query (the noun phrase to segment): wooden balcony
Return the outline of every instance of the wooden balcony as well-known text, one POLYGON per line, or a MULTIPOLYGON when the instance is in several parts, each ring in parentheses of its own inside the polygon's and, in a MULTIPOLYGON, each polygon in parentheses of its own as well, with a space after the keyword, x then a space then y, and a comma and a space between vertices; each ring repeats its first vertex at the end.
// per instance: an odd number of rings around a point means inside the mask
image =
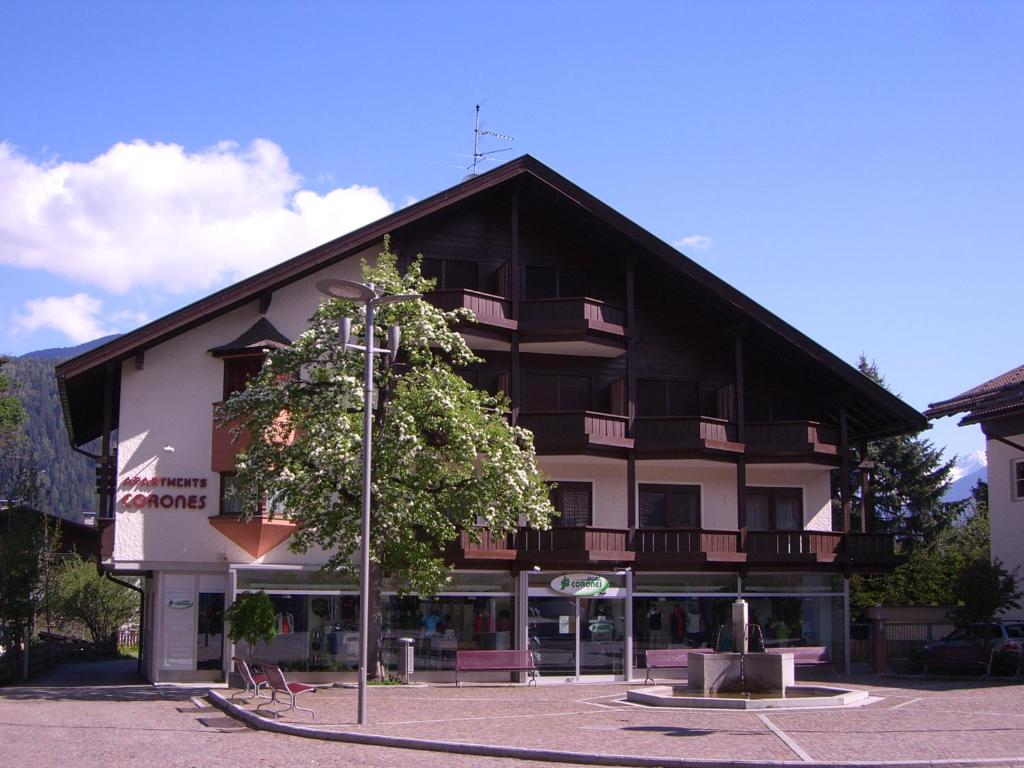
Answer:
POLYGON ((749 563, 786 563, 813 562, 832 563, 841 558, 843 547, 843 534, 838 532, 800 531, 778 531, 748 531, 744 549, 749 563))
POLYGON ((480 566, 493 565, 503 567, 517 558, 517 551, 514 545, 515 534, 496 535, 485 529, 478 529, 472 532, 462 531, 458 540, 448 547, 446 558, 457 566, 473 564, 480 566))
POLYGON ((839 452, 839 432, 837 428, 810 421, 759 422, 746 424, 745 431, 746 452, 748 456, 768 459, 786 457, 829 458, 835 459, 839 452))
POLYGON ((737 427, 734 422, 703 416, 681 417, 639 417, 635 419, 633 432, 637 453, 646 456, 670 456, 682 453, 719 452, 729 454, 743 453, 744 446, 737 442, 737 427))
POLYGON ((246 429, 241 430, 236 441, 232 444, 232 431, 239 423, 237 419, 220 426, 217 419, 217 410, 223 403, 213 403, 213 421, 211 447, 211 471, 216 472, 232 472, 235 468, 235 458, 237 454, 247 448, 251 442, 251 436, 246 429))
POLYGON ((633 447, 633 440, 626 436, 628 417, 588 411, 560 412, 523 412, 519 414, 518 425, 533 431, 535 446, 538 452, 547 454, 568 453, 591 450, 628 449, 633 447))
POLYGON ((587 527, 557 527, 544 531, 522 528, 513 536, 520 565, 526 567, 551 565, 561 567, 586 566, 593 563, 631 563, 635 556, 629 547, 628 533, 627 529, 587 527))
POLYGON ((570 354, 606 357, 613 357, 625 354, 628 334, 626 326, 626 313, 623 308, 595 299, 580 297, 526 300, 520 301, 518 327, 521 335, 520 347, 523 352, 570 354))
POLYGON ((512 319, 511 302, 503 297, 469 289, 447 289, 430 292, 424 298, 434 306, 444 310, 467 309, 473 312, 479 325, 486 328, 505 330, 516 330, 516 321, 512 319))
POLYGON ((640 528, 635 531, 632 542, 637 567, 653 569, 661 567, 670 569, 716 563, 745 563, 749 567, 784 568, 788 566, 806 567, 815 565, 834 566, 857 571, 883 570, 898 563, 899 559, 894 552, 893 536, 886 534, 868 534, 819 531, 748 531, 744 545, 739 531, 663 528, 640 528))
POLYGON ((633 542, 637 565, 647 567, 669 567, 719 562, 728 563, 742 562, 746 559, 739 546, 739 532, 682 528, 640 528, 635 531, 633 542))
POLYGON ((858 533, 845 534, 844 551, 847 561, 853 570, 869 570, 879 567, 891 567, 901 562, 902 558, 895 553, 894 537, 890 534, 858 533))

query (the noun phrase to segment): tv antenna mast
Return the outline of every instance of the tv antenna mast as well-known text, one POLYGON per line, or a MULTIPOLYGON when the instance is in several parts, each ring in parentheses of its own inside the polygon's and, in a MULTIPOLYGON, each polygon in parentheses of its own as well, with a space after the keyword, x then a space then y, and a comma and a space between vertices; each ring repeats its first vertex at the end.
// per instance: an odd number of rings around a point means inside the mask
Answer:
POLYGON ((475 109, 474 146, 471 164, 466 167, 469 172, 466 179, 476 176, 478 166, 485 161, 494 160, 493 155, 502 152, 510 151, 512 147, 486 151, 481 151, 480 146, 481 137, 488 136, 511 142, 515 139, 508 135, 486 129, 482 129, 480 125, 480 105, 476 104, 475 109))

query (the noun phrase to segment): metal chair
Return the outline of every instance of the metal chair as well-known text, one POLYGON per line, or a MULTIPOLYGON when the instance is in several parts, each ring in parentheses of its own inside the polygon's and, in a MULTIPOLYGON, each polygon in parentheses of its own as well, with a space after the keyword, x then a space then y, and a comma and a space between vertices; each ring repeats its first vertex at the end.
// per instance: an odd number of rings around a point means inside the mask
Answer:
POLYGON ((264 705, 269 707, 278 702, 278 694, 286 694, 289 698, 289 705, 279 710, 270 710, 276 718, 286 711, 295 710, 309 712, 315 719, 315 713, 312 709, 296 706, 296 696, 300 693, 317 690, 315 686, 298 683, 291 683, 287 682, 280 667, 275 665, 263 664, 263 669, 267 677, 267 684, 271 692, 271 700, 257 706, 257 713, 264 705))
POLYGON ((245 687, 243 691, 239 691, 232 695, 232 699, 239 697, 239 701, 246 702, 254 698, 272 698, 268 695, 261 692, 261 688, 267 685, 267 675, 264 673, 253 673, 246 659, 235 656, 231 659, 234 663, 236 668, 244 683, 245 687))

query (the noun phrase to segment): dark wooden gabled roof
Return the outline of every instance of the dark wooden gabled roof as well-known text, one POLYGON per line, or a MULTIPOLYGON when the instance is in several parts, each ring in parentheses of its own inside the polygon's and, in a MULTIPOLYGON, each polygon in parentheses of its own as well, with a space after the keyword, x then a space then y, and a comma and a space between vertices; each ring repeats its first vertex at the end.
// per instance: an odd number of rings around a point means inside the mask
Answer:
POLYGON ((930 404, 924 415, 931 419, 939 418, 966 412, 966 416, 958 423, 966 425, 1024 410, 1024 364, 1003 373, 952 398, 930 404))
POLYGON ((466 179, 462 183, 232 285, 64 363, 56 369, 69 434, 74 444, 82 444, 99 435, 103 371, 109 365, 114 376, 117 363, 253 300, 269 297, 274 291, 379 242, 383 236, 461 202, 502 186, 511 188, 534 187, 556 198, 561 206, 592 217, 668 269, 694 283, 743 322, 824 368, 860 396, 865 426, 859 430, 862 436, 875 436, 927 429, 927 421, 920 413, 784 321, 678 251, 531 156, 526 155, 486 173, 466 179))
POLYGON ((233 341, 213 348, 208 351, 215 356, 223 356, 274 349, 280 349, 290 346, 292 342, 286 337, 265 317, 261 317, 257 322, 233 341))

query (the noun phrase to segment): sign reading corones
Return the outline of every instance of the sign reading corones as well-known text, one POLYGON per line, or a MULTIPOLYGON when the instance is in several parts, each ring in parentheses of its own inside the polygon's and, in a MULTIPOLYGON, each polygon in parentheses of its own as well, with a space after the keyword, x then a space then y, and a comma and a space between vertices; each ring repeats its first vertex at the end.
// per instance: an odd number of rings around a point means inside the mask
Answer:
POLYGON ((591 596, 604 594, 610 585, 609 580, 601 575, 580 573, 570 573, 559 576, 552 580, 551 587, 554 591, 564 594, 576 596, 591 596))

